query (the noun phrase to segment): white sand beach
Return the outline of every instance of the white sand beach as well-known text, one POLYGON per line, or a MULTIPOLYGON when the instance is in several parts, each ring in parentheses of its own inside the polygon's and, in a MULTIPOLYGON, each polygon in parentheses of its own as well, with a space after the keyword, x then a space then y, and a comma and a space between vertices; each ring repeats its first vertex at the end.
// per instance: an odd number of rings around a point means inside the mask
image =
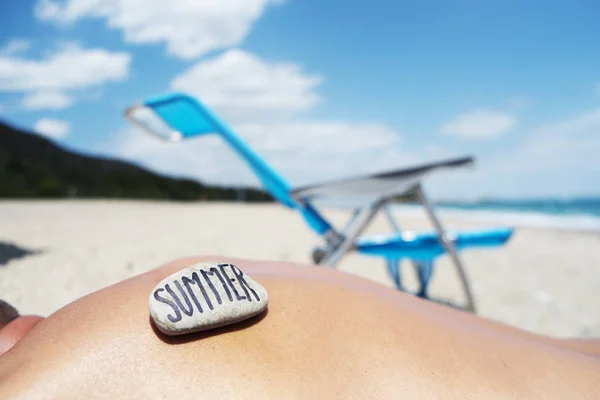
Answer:
MULTIPOLYGON (((205 254, 308 263, 313 245, 320 243, 297 214, 278 205, 250 205, 218 203, 180 203, 125 201, 2 201, 0 205, 0 298, 12 303, 23 313, 47 315, 77 298, 180 257, 205 254)), ((461 253, 471 280, 481 316, 536 332, 558 336, 600 337, 600 234, 546 229, 518 228, 508 245, 502 248, 475 250, 461 253)), ((339 269, 391 286, 391 282, 381 260, 352 254, 342 260, 339 269)), ((460 288, 453 268, 444 256, 438 264, 431 287, 433 296, 460 302, 460 288)), ((429 228, 424 216, 414 214, 401 220, 404 229, 429 228)), ((479 227, 477 223, 445 217, 441 214, 447 227, 479 227)), ((381 218, 371 226, 370 232, 389 232, 388 222, 381 218)), ((325 213, 335 222, 342 223, 347 218, 348 212, 336 210, 325 213)))

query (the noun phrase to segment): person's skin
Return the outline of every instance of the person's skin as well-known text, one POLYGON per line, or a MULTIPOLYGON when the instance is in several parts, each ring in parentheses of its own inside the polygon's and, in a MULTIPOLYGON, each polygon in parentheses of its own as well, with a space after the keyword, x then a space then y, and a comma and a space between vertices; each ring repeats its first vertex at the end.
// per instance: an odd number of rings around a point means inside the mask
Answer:
POLYGON ((20 339, 36 325, 44 319, 38 316, 21 316, 8 323, 4 326, 0 327, 0 355, 2 355, 12 348, 20 339))
MULTIPOLYGON (((598 342, 564 341, 545 338, 410 296, 358 277, 321 267, 209 257, 179 260, 154 271, 127 280, 75 301, 36 325, 10 350, 0 357, 0 398, 246 398, 384 398, 403 399, 530 398, 557 399, 596 398, 600 392, 600 363, 598 342), (186 266, 205 260, 233 263, 264 286, 269 294, 268 311, 246 322, 208 332, 168 338, 153 328, 148 311, 148 294, 159 281, 186 266)), ((0 332, 1 343, 10 324, 0 332)))

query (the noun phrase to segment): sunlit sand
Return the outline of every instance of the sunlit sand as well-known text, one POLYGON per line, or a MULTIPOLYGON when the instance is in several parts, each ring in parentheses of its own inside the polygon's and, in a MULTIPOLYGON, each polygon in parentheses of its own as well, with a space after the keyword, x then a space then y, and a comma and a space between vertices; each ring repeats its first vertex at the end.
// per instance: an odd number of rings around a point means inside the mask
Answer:
MULTIPOLYGON (((151 269, 173 259, 193 255, 211 255, 228 256, 309 263, 311 248, 320 241, 311 233, 297 214, 278 205, 246 205, 230 203, 184 203, 121 201, 0 201, 0 297, 16 306, 21 312, 47 315, 75 299, 119 281, 151 269)), ((519 227, 507 246, 495 249, 471 250, 462 254, 474 291, 480 315, 536 332, 562 336, 600 336, 598 309, 600 302, 600 234, 519 227)), ((339 269, 392 286, 381 259, 350 254, 342 260, 339 269)), ((451 264, 443 257, 438 264, 430 290, 433 297, 460 303, 460 288, 451 264)), ((424 217, 418 214, 402 215, 403 229, 429 228, 424 217)), ((478 227, 476 223, 443 218, 448 227, 478 227)), ((338 210, 325 212, 336 224, 345 221, 348 213, 338 210)), ((386 221, 380 218, 370 228, 371 233, 390 231, 386 221)), ((406 263, 406 280, 410 286, 412 275, 411 267, 406 263)))

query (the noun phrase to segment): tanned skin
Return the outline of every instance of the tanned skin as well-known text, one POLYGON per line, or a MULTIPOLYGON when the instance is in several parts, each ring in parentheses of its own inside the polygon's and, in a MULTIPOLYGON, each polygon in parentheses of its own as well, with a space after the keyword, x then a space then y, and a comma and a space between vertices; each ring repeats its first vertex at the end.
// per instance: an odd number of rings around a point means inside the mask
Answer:
POLYGON ((455 399, 486 398, 594 399, 600 392, 600 342, 546 338, 413 297, 358 277, 321 267, 216 257, 198 257, 179 260, 81 298, 42 320, 38 317, 20 317, 0 329, 0 399, 159 398, 205 399, 228 398, 260 399, 323 398, 455 399), (174 272, 200 261, 229 262, 237 266, 264 286, 269 294, 268 311, 245 322, 211 331, 178 337, 166 337, 153 327, 148 310, 148 295, 157 283, 174 272))

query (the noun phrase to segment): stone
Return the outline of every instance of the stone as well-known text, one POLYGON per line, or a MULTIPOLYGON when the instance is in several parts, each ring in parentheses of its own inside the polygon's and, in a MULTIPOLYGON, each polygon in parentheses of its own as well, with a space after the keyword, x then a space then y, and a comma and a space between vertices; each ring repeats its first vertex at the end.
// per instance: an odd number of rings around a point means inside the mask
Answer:
POLYGON ((166 335, 179 335, 212 329, 236 323, 245 320, 261 313, 268 306, 268 295, 266 289, 234 265, 227 263, 210 264, 206 263, 199 263, 181 270, 162 280, 152 291, 149 297, 149 309, 152 320, 158 329, 166 335))

